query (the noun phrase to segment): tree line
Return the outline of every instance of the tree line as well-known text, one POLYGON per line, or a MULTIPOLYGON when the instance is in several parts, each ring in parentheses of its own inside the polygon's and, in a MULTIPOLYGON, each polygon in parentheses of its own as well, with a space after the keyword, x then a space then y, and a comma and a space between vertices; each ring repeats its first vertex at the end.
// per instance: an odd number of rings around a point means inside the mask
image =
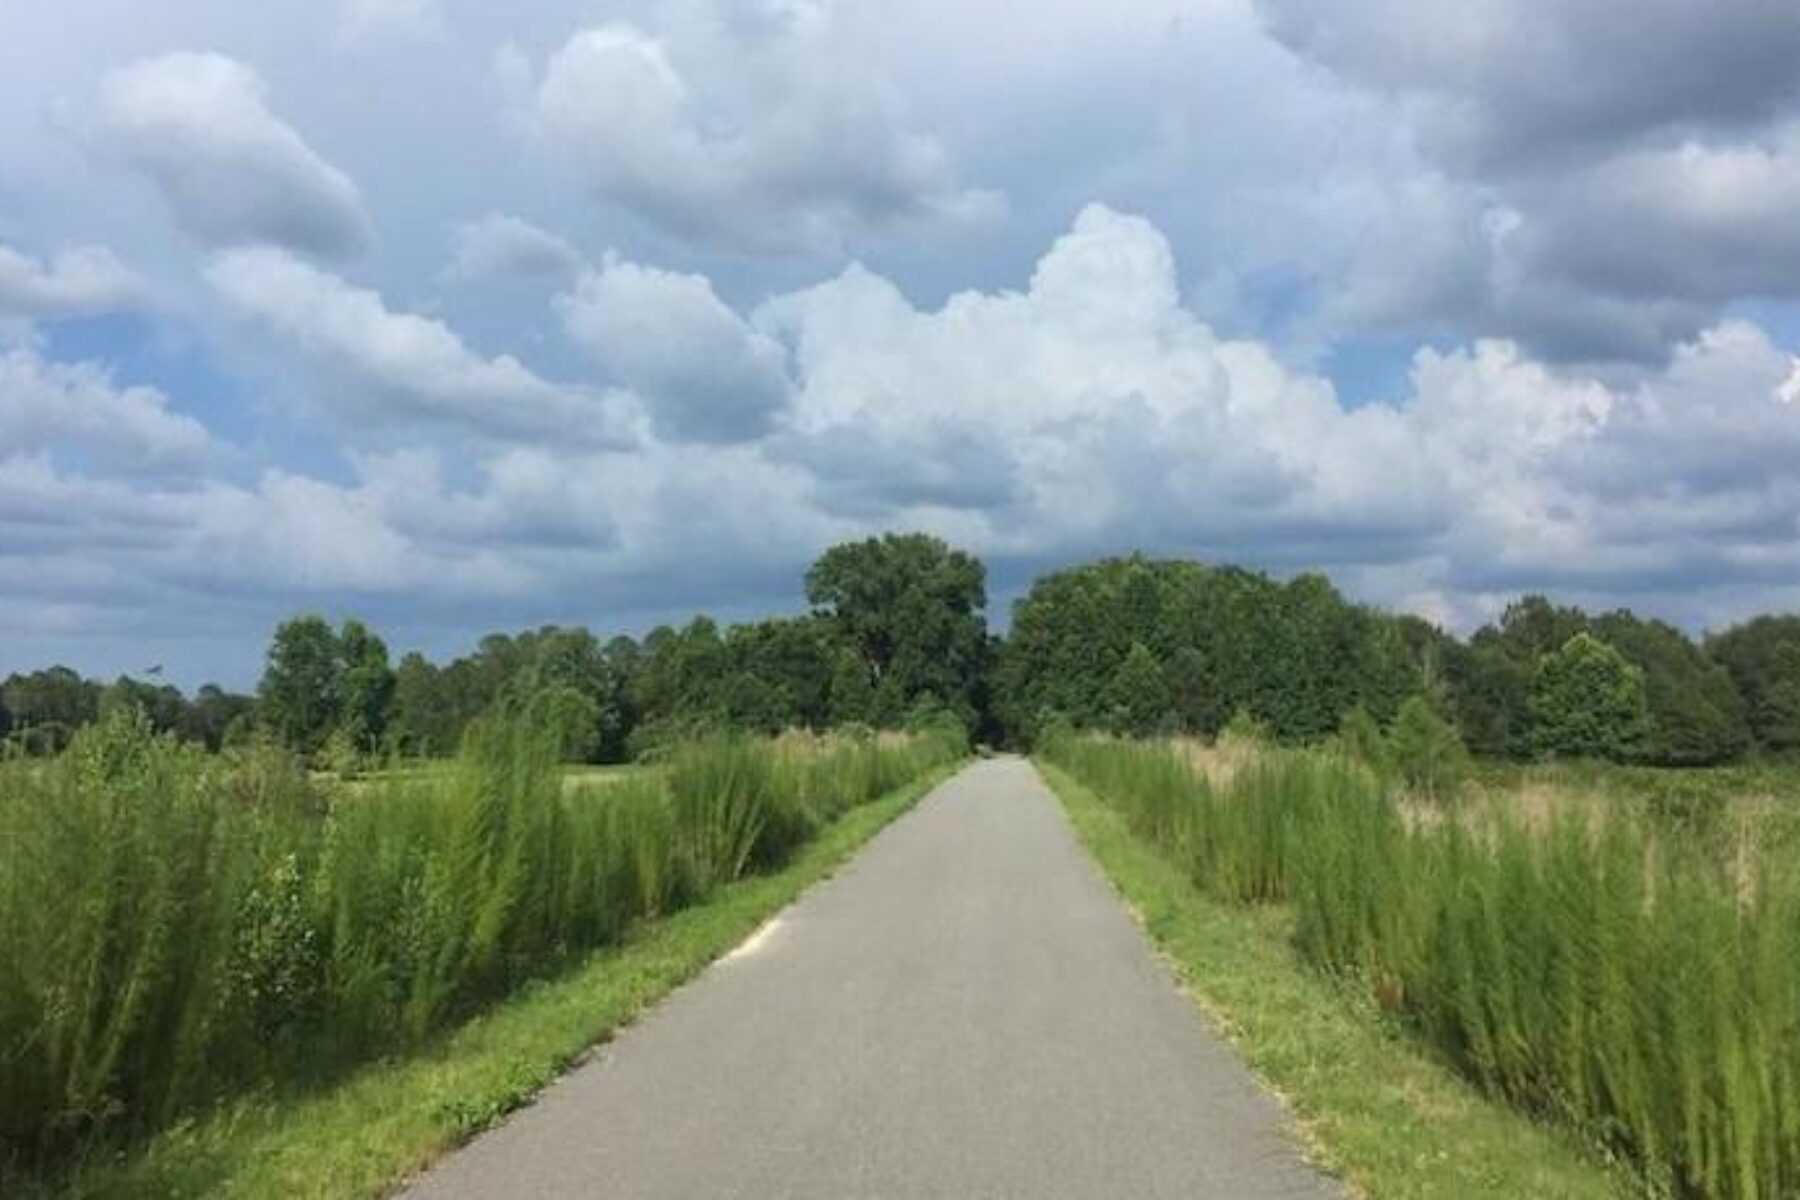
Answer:
POLYGON ((474 717, 498 707, 524 711, 559 730, 567 758, 603 762, 636 759, 698 728, 897 727, 948 712, 984 741, 1028 744, 1049 721, 1116 732, 1215 735, 1236 719, 1289 743, 1313 741, 1362 725, 1405 732, 1439 722, 1476 753, 1492 757, 1588 756, 1665 765, 1713 765, 1753 754, 1800 754, 1800 616, 1763 616, 1697 642, 1675 626, 1622 609, 1597 615, 1527 595, 1465 640, 1420 619, 1350 602, 1316 572, 1282 581, 1242 568, 1130 555, 1045 574, 1016 605, 1008 635, 987 632, 985 568, 978 559, 926 534, 892 534, 830 548, 805 574, 806 613, 724 626, 705 615, 634 638, 556 626, 484 637, 471 653, 440 664, 412 652, 393 662, 384 640, 364 623, 298 615, 276 629, 254 698, 204 686, 190 699, 171 686, 123 678, 104 686, 61 667, 12 676, 0 684, 0 730, 16 748, 48 752, 114 705, 135 704, 157 728, 213 748, 262 734, 324 761, 453 754, 474 717))

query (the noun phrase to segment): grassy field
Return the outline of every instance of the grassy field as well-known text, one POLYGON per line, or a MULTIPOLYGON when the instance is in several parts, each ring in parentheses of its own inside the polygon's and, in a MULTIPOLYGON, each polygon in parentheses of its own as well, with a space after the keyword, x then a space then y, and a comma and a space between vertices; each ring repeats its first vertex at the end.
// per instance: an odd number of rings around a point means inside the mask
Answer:
POLYGON ((1195 998, 1263 1080, 1287 1101, 1308 1140, 1312 1158, 1365 1195, 1384 1198, 1541 1197, 1577 1200, 1627 1195, 1627 1177, 1608 1170, 1566 1135, 1535 1123, 1481 1096, 1451 1070, 1422 1054, 1367 1000, 1307 967, 1293 949, 1294 910, 1285 904, 1247 908, 1208 898, 1171 860, 1134 836, 1120 814, 1055 765, 1039 763, 1080 836, 1195 998))
POLYGON ((8 776, 0 793, 0 982, 0 1170, 22 1177, 156 1133, 241 1096, 329 1086, 371 1059, 409 1055, 528 984, 560 973, 643 922, 704 904, 739 879, 778 870, 840 816, 961 756, 961 744, 946 733, 889 745, 854 739, 796 748, 735 737, 679 747, 660 771, 566 787, 549 737, 533 725, 498 722, 478 729, 455 768, 352 792, 321 791, 291 759, 275 751, 225 760, 153 735, 139 716, 128 713, 83 732, 65 755, 33 777, 8 776))
POLYGON ((1291 907, 1296 953, 1340 988, 1361 997, 1483 1090, 1638 1165, 1656 1186, 1683 1195, 1738 1198, 1791 1195, 1800 1184, 1800 877, 1793 856, 1749 822, 1743 835, 1711 840, 1643 808, 1588 799, 1560 807, 1509 795, 1428 811, 1352 761, 1322 752, 1269 751, 1238 769, 1227 783, 1210 783, 1183 752, 1158 744, 1068 738, 1049 754, 1115 808, 1135 835, 1167 857, 1197 890, 1224 904, 1291 907))

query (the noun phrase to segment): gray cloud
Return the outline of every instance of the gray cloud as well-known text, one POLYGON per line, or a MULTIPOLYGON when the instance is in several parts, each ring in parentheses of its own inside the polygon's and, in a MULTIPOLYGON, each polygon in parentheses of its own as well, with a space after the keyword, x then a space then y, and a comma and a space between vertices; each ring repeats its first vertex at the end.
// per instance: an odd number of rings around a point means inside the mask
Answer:
MULTIPOLYGON (((474 352, 441 321, 389 309, 378 293, 354 286, 278 249, 261 248, 223 252, 207 268, 207 278, 232 307, 299 344, 317 361, 402 408, 410 417, 452 422, 487 436, 550 440, 581 445, 620 444, 630 436, 617 398, 547 381, 510 356, 484 357, 474 352)), ((365 408, 361 416, 392 419, 392 414, 365 408)))
POLYGON ((105 76, 91 109, 77 119, 77 132, 93 148, 147 175, 160 189, 180 227, 208 246, 267 241, 324 257, 342 257, 360 249, 370 240, 370 226, 359 191, 348 176, 314 152, 297 132, 268 109, 263 81, 252 68, 221 54, 178 52, 138 61, 105 76))
POLYGON ((49 318, 95 314, 129 308, 143 302, 145 286, 112 252, 102 247, 86 246, 63 251, 47 261, 34 258, 0 243, 0 317, 49 318))
POLYGON ((557 299, 556 307, 570 336, 645 400, 655 429, 670 439, 721 442, 745 440, 769 431, 791 390, 783 347, 752 329, 719 299, 706 277, 669 272, 609 258, 601 269, 585 271, 572 292, 557 299))
POLYGON ((28 347, 0 352, 0 453, 33 454, 73 447, 84 457, 125 473, 187 471, 203 465, 212 447, 212 438, 197 420, 169 410, 166 397, 152 387, 118 387, 105 369, 91 364, 64 364, 46 360, 28 347))
POLYGON ((1800 297, 1800 101, 1800 7, 1778 0, 1718 6, 1675 0, 1493 0, 1453 7, 1406 0, 1350 5, 1334 0, 1258 0, 1271 32, 1298 54, 1387 101, 1394 120, 1414 134, 1425 161, 1382 186, 1387 196, 1331 305, 1347 319, 1385 329, 1428 325, 1516 336, 1555 358, 1657 361, 1677 342, 1693 338, 1732 301, 1750 296, 1800 297))
POLYGON ((852 233, 912 223, 974 220, 998 211, 995 195, 961 188, 939 139, 907 127, 895 93, 843 39, 830 4, 675 5, 657 30, 622 23, 581 30, 549 57, 529 102, 529 124, 555 155, 569 162, 599 198, 622 205, 647 222, 687 237, 756 250, 831 249, 852 233))
POLYGON ((562 280, 573 276, 585 266, 585 259, 571 243, 518 217, 509 214, 491 213, 458 226, 455 235, 455 255, 451 271, 458 278, 475 281, 504 276, 520 276, 562 280))
POLYGON ((1353 80, 1394 94, 1426 96, 1433 102, 1422 119, 1437 152, 1492 170, 1605 149, 1656 130, 1740 129, 1763 122, 1800 97, 1800 10, 1786 0, 1745 0, 1727 5, 1697 4, 1689 0, 1481 0, 1451 7, 1428 0, 1255 0, 1273 35, 1296 52, 1353 80))

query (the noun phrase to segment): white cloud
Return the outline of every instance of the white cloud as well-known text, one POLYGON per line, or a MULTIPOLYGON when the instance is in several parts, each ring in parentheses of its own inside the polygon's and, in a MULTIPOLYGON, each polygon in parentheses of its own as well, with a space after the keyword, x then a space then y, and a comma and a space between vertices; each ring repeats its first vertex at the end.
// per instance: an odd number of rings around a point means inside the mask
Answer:
POLYGON ((99 458, 113 468, 129 472, 183 470, 202 465, 213 445, 204 427, 190 417, 169 410, 166 396, 151 387, 117 387, 109 372, 93 364, 65 364, 48 361, 29 347, 0 352, 0 455, 34 454, 62 449, 89 458, 99 458))
POLYGON ((581 30, 549 58, 530 102, 530 124, 552 153, 570 162, 597 195, 681 236, 761 250, 832 248, 852 234, 910 223, 978 219, 998 210, 995 195, 961 188, 941 140, 907 126, 897 94, 876 76, 866 56, 847 41, 831 4, 791 0, 734 5, 686 5, 665 12, 665 28, 656 32, 622 23, 581 30))
MULTIPOLYGON (((278 249, 261 248, 223 252, 207 268, 207 279, 232 306, 299 344, 327 368, 337 370, 412 416, 451 421, 488 435, 509 438, 541 438, 589 445, 615 443, 623 438, 621 399, 546 381, 511 356, 482 357, 438 320, 390 310, 377 292, 356 287, 278 249)), ((378 407, 360 415, 380 419, 387 415, 378 407)))
POLYGON ((608 257, 601 269, 584 271, 573 292, 558 298, 556 307, 570 336, 645 400, 656 431, 670 439, 722 442, 748 439, 767 432, 791 392, 783 348, 772 339, 755 331, 719 299, 706 277, 665 271, 608 257))
POLYGON ((902 524, 949 521, 982 549, 1039 559, 1144 545, 1283 566, 1327 566, 1371 581, 1386 597, 1475 595, 1562 583, 1625 597, 1675 578, 1698 595, 1753 569, 1800 583, 1800 481, 1789 468, 1800 449, 1800 420, 1778 399, 1793 362, 1753 326, 1724 324, 1681 350, 1667 370, 1626 386, 1545 365, 1506 340, 1416 356, 1409 393, 1391 403, 1345 408, 1327 381, 1286 368, 1259 342, 1219 338, 1178 301, 1169 245, 1149 223, 1095 206, 1042 259, 1025 293, 960 293, 935 312, 916 309, 888 282, 863 270, 767 304, 757 321, 794 341, 799 387, 782 450, 813 473, 817 502, 844 515, 902 524), (991 487, 935 472, 926 448, 952 444, 991 487))
POLYGON ((141 281, 108 249, 89 245, 64 251, 46 261, 34 258, 0 243, 0 317, 41 318, 88 315, 128 308, 141 302, 145 289, 141 281))
POLYGON ((1800 407, 1800 357, 1792 358, 1792 369, 1787 379, 1778 389, 1778 397, 1782 402, 1793 406, 1800 407))
POLYGON ((453 275, 468 281, 510 276, 542 277, 559 280, 572 276, 583 268, 585 260, 578 250, 566 240, 513 215, 490 213, 458 226, 455 237, 455 256, 451 270, 453 275))
POLYGON ((1734 299, 1800 296, 1800 139, 1800 8, 1782 3, 1711 7, 1676 0, 1481 0, 1452 8, 1417 0, 1257 0, 1273 37, 1381 108, 1376 120, 1406 148, 1396 161, 1351 164, 1363 201, 1325 223, 1363 222, 1361 246, 1328 271, 1326 310, 1350 329, 1512 336, 1556 359, 1654 363, 1710 325, 1734 299))
POLYGON ((76 119, 77 132, 95 149, 147 175, 161 191, 180 227, 208 246, 266 241, 326 257, 341 257, 361 248, 371 236, 360 193, 350 178, 311 149, 299 134, 269 109, 263 80, 251 67, 218 53, 179 52, 137 61, 104 77, 90 111, 76 119))

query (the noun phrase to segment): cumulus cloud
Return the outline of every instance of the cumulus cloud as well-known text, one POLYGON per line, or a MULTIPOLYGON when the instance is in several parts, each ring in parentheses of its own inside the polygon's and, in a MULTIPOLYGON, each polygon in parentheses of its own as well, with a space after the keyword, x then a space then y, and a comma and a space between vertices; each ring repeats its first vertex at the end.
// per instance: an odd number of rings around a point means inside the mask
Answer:
POLYGON ((569 335, 645 400, 657 433, 676 440, 727 442, 752 438, 767 431, 787 400, 790 389, 783 346, 753 329, 719 299, 706 277, 660 270, 609 257, 600 269, 584 271, 573 291, 558 298, 556 306, 569 335))
POLYGON ((1346 407, 1326 380, 1287 368, 1259 342, 1220 338, 1180 302, 1171 247, 1147 221, 1091 206, 1041 260, 1025 292, 960 293, 935 312, 917 309, 890 283, 863 270, 767 304, 757 319, 794 342, 799 387, 786 436, 815 479, 815 501, 843 514, 929 521, 946 511, 984 549, 1039 559, 1145 543, 1279 566, 1329 566, 1372 582, 1386 599, 1427 594, 1464 603, 1493 592, 1559 583, 1619 598, 1680 583, 1695 592, 1754 577, 1800 582, 1800 483, 1787 467, 1800 448, 1800 414, 1781 398, 1794 362, 1754 326, 1728 322, 1681 348, 1667 368, 1625 385, 1549 365, 1505 339, 1417 354, 1407 391, 1385 403, 1346 407), (991 487, 921 472, 920 449, 954 440, 991 487), (823 463, 855 441, 858 486, 847 493, 823 463), (809 460, 807 438, 827 449, 809 460))
POLYGON ((1362 251, 1352 256, 1328 308, 1354 326, 1506 334, 1556 358, 1659 362, 1677 342, 1693 339, 1733 300, 1754 296, 1800 297, 1800 239, 1792 217, 1800 190, 1800 8, 1774 0, 1718 8, 1667 0, 1646 4, 1609 0, 1488 0, 1451 9, 1411 0, 1352 6, 1333 0, 1258 0, 1270 30, 1296 53, 1387 103, 1390 121, 1409 132, 1424 157, 1370 185, 1379 197, 1362 251))
MULTIPOLYGON (((1018 290, 974 290, 922 307, 890 280, 861 266, 736 315, 705 280, 609 258, 561 301, 565 320, 589 333, 598 357, 645 395, 655 436, 629 449, 582 443, 561 406, 593 404, 505 360, 481 358, 438 322, 391 311, 378 297, 274 250, 230 252, 214 262, 211 279, 228 299, 384 395, 488 433, 483 415, 504 407, 533 414, 514 439, 350 454, 348 482, 272 467, 250 484, 121 474, 96 456, 59 460, 55 434, 0 434, 0 552, 50 594, 58 617, 150 586, 177 597, 340 595, 438 613, 494 612, 493 624, 543 618, 561 596, 614 613, 717 605, 725 597, 791 597, 794 572, 827 543, 892 527, 927 527, 1000 562, 1048 564, 1135 546, 1287 570, 1326 567, 1360 595, 1468 623, 1520 589, 1547 587, 1587 603, 1631 602, 1688 622, 1716 621, 1800 591, 1799 362, 1752 323, 1722 322, 1679 348, 1665 366, 1622 381, 1550 364, 1503 338, 1419 352, 1404 386, 1386 402, 1347 406, 1326 379, 1285 364, 1261 341, 1220 336, 1183 301, 1173 246, 1149 220, 1092 205, 1044 253, 1018 290), (697 439, 717 416, 663 412, 659 389, 715 388, 721 367, 769 374, 780 401, 749 434, 697 439)), ((146 398, 107 413, 106 426, 150 425, 164 405, 146 398)))
POLYGON ((66 364, 48 361, 31 348, 18 348, 0 353, 0 454, 37 454, 60 449, 131 473, 191 469, 204 463, 213 441, 202 425, 191 417, 169 410, 167 398, 154 388, 117 385, 106 369, 90 363, 66 364))
POLYGON ((77 133, 98 151, 144 174, 160 189, 181 229, 208 246, 269 242, 323 257, 343 257, 366 245, 371 231, 358 188, 347 175, 317 154, 294 129, 269 110, 265 83, 252 67, 217 53, 177 52, 135 62, 105 75, 91 109, 76 119, 77 133))
POLYGON ((562 279, 572 276, 585 266, 585 258, 568 241, 510 214, 490 213, 458 226, 455 236, 455 255, 451 270, 453 275, 469 280, 516 276, 562 279))
MULTIPOLYGON (((277 248, 224 251, 206 269, 210 283, 234 308, 299 344, 326 368, 335 370, 412 416, 451 421, 492 437, 545 438, 591 445, 617 442, 626 436, 619 399, 547 381, 507 354, 488 358, 475 353, 441 321, 391 310, 376 292, 356 287, 277 248)), ((386 415, 378 408, 364 409, 362 415, 379 419, 386 415)))
POLYGON ((62 251, 49 260, 35 258, 0 243, 0 316, 29 319, 87 315, 129 308, 141 302, 145 286, 110 250, 92 245, 62 251))
POLYGON ((1723 7, 1673 0, 1481 0, 1450 7, 1427 0, 1256 0, 1272 34, 1293 50, 1363 84, 1436 102, 1422 111, 1426 131, 1443 153, 1490 165, 1576 154, 1662 129, 1739 128, 1761 122, 1800 97, 1800 80, 1792 66, 1800 56, 1800 10, 1782 0, 1755 0, 1723 7))
POLYGON ((862 269, 764 306, 757 319, 793 341, 801 385, 790 422, 795 438, 827 446, 858 437, 868 456, 893 447, 891 466, 861 472, 867 480, 890 477, 911 502, 957 509, 1002 493, 1008 502, 993 512, 996 536, 1025 546, 1065 537, 1084 545, 1180 530, 1195 544, 1213 537, 1250 540, 1275 528, 1301 528, 1328 516, 1346 530, 1360 526, 1371 536, 1430 519, 1417 511, 1429 488, 1407 468, 1388 469, 1382 488, 1339 460, 1391 459, 1399 429, 1387 409, 1344 413, 1326 382, 1290 373, 1260 344, 1222 340, 1180 304, 1171 246, 1148 221, 1091 205, 1039 262, 1025 293, 958 293, 936 312, 918 310, 889 282, 862 269), (932 478, 911 460, 936 439, 984 447, 988 481, 932 478))
POLYGON ((655 31, 622 22, 581 30, 549 57, 529 99, 529 125, 547 146, 572 164, 599 198, 622 205, 649 223, 688 237, 759 250, 832 247, 856 232, 918 222, 973 220, 997 210, 997 196, 959 186, 946 149, 936 136, 909 127, 896 92, 875 75, 866 56, 848 41, 830 3, 759 1, 751 4, 674 6, 655 31))

